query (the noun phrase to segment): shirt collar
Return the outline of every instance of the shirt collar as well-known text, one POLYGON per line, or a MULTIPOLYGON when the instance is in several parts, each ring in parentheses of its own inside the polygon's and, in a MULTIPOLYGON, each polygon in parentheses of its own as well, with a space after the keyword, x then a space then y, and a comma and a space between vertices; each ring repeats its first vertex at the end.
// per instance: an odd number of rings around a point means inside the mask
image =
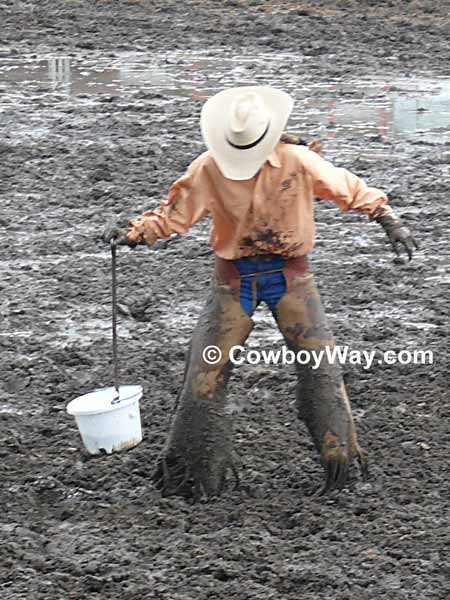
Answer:
POLYGON ((271 153, 267 159, 271 166, 277 168, 281 168, 281 163, 277 153, 275 149, 271 152, 271 153))

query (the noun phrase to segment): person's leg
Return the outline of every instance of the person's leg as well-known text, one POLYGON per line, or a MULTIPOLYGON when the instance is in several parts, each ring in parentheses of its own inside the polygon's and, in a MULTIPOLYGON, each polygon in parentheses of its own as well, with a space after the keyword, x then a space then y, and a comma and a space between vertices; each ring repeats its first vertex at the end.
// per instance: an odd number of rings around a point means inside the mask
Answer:
POLYGON ((200 317, 193 334, 186 366, 183 386, 179 395, 169 434, 163 451, 158 459, 157 468, 153 478, 164 494, 177 493, 198 498, 204 493, 209 497, 220 494, 228 470, 232 470, 237 479, 236 467, 234 463, 230 417, 225 411, 226 389, 232 365, 229 356, 231 347, 244 344, 254 324, 239 302, 239 293, 229 285, 216 285, 200 317))
MULTIPOLYGON (((298 375, 298 389, 297 404, 299 417, 304 420, 320 453, 325 472, 325 485, 323 491, 342 487, 347 480, 350 465, 355 457, 359 460, 364 476, 367 472, 366 453, 359 447, 350 405, 339 365, 330 363, 325 353, 318 369, 313 369, 314 362, 304 365, 296 364, 298 375)), ((303 350, 318 353, 327 347, 332 348, 336 345, 327 321, 313 274, 308 272, 298 276, 292 277, 288 283, 288 289, 276 306, 273 312, 279 327, 290 349, 296 352, 303 350)))

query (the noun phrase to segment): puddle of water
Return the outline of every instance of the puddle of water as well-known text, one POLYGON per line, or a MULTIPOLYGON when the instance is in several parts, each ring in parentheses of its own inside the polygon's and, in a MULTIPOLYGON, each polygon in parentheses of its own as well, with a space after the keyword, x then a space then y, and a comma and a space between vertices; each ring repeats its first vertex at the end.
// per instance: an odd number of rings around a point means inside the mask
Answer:
MULTIPOLYGON (((96 93, 120 96, 143 90, 161 94, 169 102, 181 97, 201 101, 228 85, 267 84, 266 77, 256 74, 267 72, 267 63, 272 74, 270 83, 285 89, 297 98, 290 125, 300 131, 315 129, 321 136, 332 140, 349 134, 376 137, 383 141, 412 136, 435 142, 450 141, 450 78, 416 78, 359 80, 355 81, 309 81, 304 64, 306 60, 299 56, 264 54, 257 57, 224 57, 220 51, 207 53, 173 53, 162 55, 151 55, 128 53, 113 58, 88 62, 66 57, 50 57, 45 59, 21 61, 2 59, 0 63, 0 86, 6 92, 0 102, 0 108, 17 103, 17 94, 41 90, 60 94, 62 98, 72 95, 87 95, 91 101, 96 93), (302 73, 295 78, 292 73, 302 73)), ((36 127, 34 135, 46 135, 46 129, 36 127)))
MULTIPOLYGON (((32 271, 38 270, 42 266, 55 266, 67 262, 75 262, 88 259, 102 260, 110 258, 110 253, 107 251, 100 251, 95 253, 79 252, 68 255, 56 256, 50 256, 39 258, 3 260, 0 259, 0 272, 5 272, 5 274, 1 276, 5 278, 10 274, 12 278, 12 272, 17 270, 26 269, 32 271)), ((54 283, 58 282, 55 278, 54 283)))
MULTIPOLYGON (((220 66, 217 59, 206 57, 193 53, 191 59, 184 60, 186 55, 174 55, 169 60, 168 55, 152 57, 134 54, 111 60, 100 60, 94 63, 78 61, 68 57, 51 57, 46 59, 23 61, 9 61, 5 59, 0 62, 0 86, 17 84, 26 85, 36 85, 67 95, 107 93, 108 95, 119 96, 134 89, 150 91, 163 94, 168 98, 179 97, 190 97, 201 101, 216 91, 217 81, 227 79, 225 75, 233 71, 233 60, 220 58, 220 66)), ((245 77, 245 69, 237 69, 241 74, 241 84, 251 84, 254 79, 245 77)))
POLYGON ((370 137, 376 137, 383 141, 414 136, 426 141, 439 142, 450 140, 450 79, 405 78, 400 80, 386 81, 379 80, 350 82, 344 85, 331 84, 321 87, 329 93, 326 99, 312 99, 306 103, 306 114, 311 122, 327 129, 327 137, 333 139, 349 133, 370 137), (345 98, 345 93, 349 88, 354 98, 345 98))
POLYGON ((409 326, 418 329, 426 331, 431 329, 435 329, 439 327, 438 326, 434 324, 423 322, 405 322, 403 323, 405 326, 409 326))
MULTIPOLYGON (((72 319, 65 319, 61 325, 60 330, 55 337, 55 344, 60 345, 62 339, 66 343, 76 342, 89 345, 95 340, 108 338, 112 337, 111 329, 112 327, 110 319, 91 318, 91 319, 76 321, 72 319)), ((122 324, 118 324, 117 333, 122 338, 129 338, 131 335, 130 330, 122 324)))
POLYGON ((283 338, 269 309, 265 304, 261 304, 257 309, 252 318, 255 323, 255 326, 246 344, 249 349, 254 348, 260 349, 262 348, 271 349, 272 347, 280 349, 283 344, 283 338))
POLYGON ((19 410, 14 406, 9 404, 0 404, 0 414, 11 415, 16 415, 18 416, 23 415, 23 411, 19 410))
POLYGON ((164 323, 168 328, 177 327, 183 329, 192 330, 196 318, 200 313, 203 308, 204 301, 193 302, 188 300, 189 301, 178 302, 177 307, 176 314, 168 314, 164 316, 164 323))
POLYGON ((424 281, 430 281, 440 283, 447 285, 450 285, 450 275, 448 274, 443 274, 441 275, 437 275, 426 277, 425 276, 424 281))
MULTIPOLYGON (((270 346, 282 343, 282 336, 277 327, 274 319, 268 308, 263 303, 257 309, 252 318, 255 322, 255 326, 248 340, 246 341, 245 346, 249 348, 272 347, 270 346)), ((176 316, 165 315, 164 324, 170 329, 177 329, 178 333, 178 338, 181 344, 188 344, 194 327, 203 307, 204 302, 196 302, 186 301, 177 305, 176 316)))
POLYGON ((29 330, 25 330, 23 331, 14 331, 0 332, 0 336, 3 337, 22 337, 27 338, 32 336, 33 335, 33 331, 29 330))

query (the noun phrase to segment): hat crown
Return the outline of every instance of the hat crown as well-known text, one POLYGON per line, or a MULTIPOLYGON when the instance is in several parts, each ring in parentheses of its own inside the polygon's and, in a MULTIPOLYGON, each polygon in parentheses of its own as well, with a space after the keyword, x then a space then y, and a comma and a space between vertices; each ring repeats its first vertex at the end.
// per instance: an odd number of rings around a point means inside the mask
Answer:
POLYGON ((209 98, 202 108, 200 122, 203 139, 216 165, 225 178, 238 181, 251 179, 261 168, 278 143, 281 135, 293 106, 293 100, 287 93, 268 86, 242 86, 223 90, 209 98))
POLYGON ((241 94, 234 99, 230 106, 227 137, 228 141, 237 146, 245 146, 258 140, 263 135, 267 128, 270 120, 268 111, 261 97, 253 91, 241 94))

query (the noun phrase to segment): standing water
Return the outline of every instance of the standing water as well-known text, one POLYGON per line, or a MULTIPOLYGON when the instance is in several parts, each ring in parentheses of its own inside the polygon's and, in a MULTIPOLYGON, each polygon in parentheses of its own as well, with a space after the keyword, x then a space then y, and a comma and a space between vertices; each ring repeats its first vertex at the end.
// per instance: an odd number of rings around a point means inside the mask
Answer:
POLYGON ((450 141, 450 78, 407 77, 402 79, 378 76, 374 79, 318 81, 310 81, 302 57, 287 55, 260 55, 258 59, 239 56, 224 58, 221 53, 211 51, 206 55, 201 53, 160 55, 125 54, 109 59, 83 60, 67 57, 54 57, 27 60, 5 59, 0 60, 0 111, 36 92, 56 93, 62 96, 128 95, 139 90, 161 94, 166 101, 184 97, 202 102, 206 98, 227 86, 263 84, 267 83, 261 75, 261 65, 270 61, 272 72, 276 72, 276 81, 271 77, 270 84, 278 86, 294 95, 296 102, 290 125, 313 130, 327 129, 327 138, 341 138, 353 133, 379 137, 383 142, 415 135, 436 142, 450 141), (293 81, 291 65, 296 65, 296 72, 305 71, 304 79, 301 74, 293 81), (302 86, 298 85, 298 79, 302 79, 302 86))

